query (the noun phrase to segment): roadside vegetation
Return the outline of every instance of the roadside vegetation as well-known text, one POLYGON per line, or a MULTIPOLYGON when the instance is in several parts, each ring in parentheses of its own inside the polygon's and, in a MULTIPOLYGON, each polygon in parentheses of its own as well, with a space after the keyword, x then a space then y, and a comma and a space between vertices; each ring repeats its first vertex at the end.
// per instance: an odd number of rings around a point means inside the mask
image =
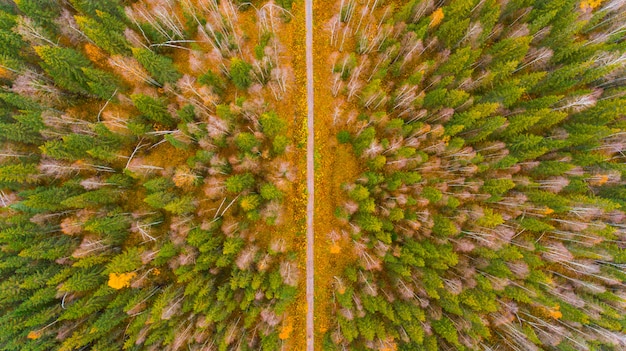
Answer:
POLYGON ((318 206, 334 206, 335 219, 342 224, 322 233, 340 265, 331 264, 334 275, 325 280, 329 288, 318 298, 331 306, 320 312, 331 319, 323 328, 323 350, 621 350, 626 347, 625 290, 626 241, 624 135, 626 106, 624 2, 616 1, 498 1, 494 0, 389 2, 345 0, 326 4, 318 18, 324 31, 325 64, 317 68, 327 72, 327 118, 336 139, 327 143, 338 152, 348 145, 363 170, 349 181, 328 177, 324 180, 342 188, 343 199, 330 198, 318 206))
POLYGON ((303 325, 304 316, 297 313, 296 295, 305 287, 300 273, 303 260, 299 202, 303 177, 297 170, 304 151, 298 129, 302 123, 292 102, 295 80, 291 53, 293 24, 290 1, 250 3, 208 0, 154 1, 82 0, 22 0, 0 4, 0 158, 0 350, 263 350, 300 349, 293 326, 303 325))

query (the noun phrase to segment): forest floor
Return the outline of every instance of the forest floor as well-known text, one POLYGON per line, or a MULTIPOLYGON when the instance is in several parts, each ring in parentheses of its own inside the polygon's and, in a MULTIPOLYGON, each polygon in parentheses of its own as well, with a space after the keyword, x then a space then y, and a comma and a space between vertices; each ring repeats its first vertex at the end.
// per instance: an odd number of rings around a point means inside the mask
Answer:
POLYGON ((307 314, 306 319, 307 351, 315 351, 314 336, 315 331, 314 326, 314 276, 314 215, 315 209, 314 204, 315 190, 314 192, 315 174, 315 169, 314 156, 315 152, 314 143, 314 93, 313 70, 313 0, 305 0, 306 32, 306 53, 307 101, 307 192, 308 196, 307 203, 307 220, 306 283, 307 314))
MULTIPOLYGON (((285 224, 295 226, 295 233, 293 237, 293 246, 298 256, 298 267, 301 272, 305 272, 307 263, 307 251, 306 234, 308 217, 305 204, 308 200, 306 177, 307 118, 306 83, 306 66, 305 57, 306 49, 305 40, 306 30, 304 8, 303 3, 295 3, 291 11, 293 16, 291 20, 279 34, 280 40, 287 45, 286 59, 290 61, 294 71, 295 80, 294 91, 285 97, 285 101, 293 101, 290 108, 284 111, 283 115, 287 116, 294 115, 290 125, 296 146, 292 161, 296 164, 297 178, 294 183, 294 191, 293 196, 297 199, 292 203, 285 203, 285 207, 293 207, 295 214, 292 222, 285 224)), ((288 313, 293 318, 292 333, 288 339, 284 340, 284 350, 306 350, 307 330, 306 332, 308 306, 306 296, 307 279, 300 279, 296 301, 288 313)), ((276 104, 281 107, 287 104, 276 104)))
MULTIPOLYGON (((344 101, 340 98, 333 96, 330 85, 333 80, 332 57, 338 55, 337 48, 330 46, 330 32, 328 28, 329 21, 339 12, 339 3, 327 0, 316 0, 313 4, 313 31, 315 38, 313 44, 314 74, 313 78, 315 99, 314 109, 315 123, 314 137, 315 187, 314 249, 315 283, 315 350, 321 350, 325 333, 337 327, 331 323, 337 279, 343 274, 346 266, 355 261, 355 256, 346 233, 340 229, 344 225, 334 214, 336 208, 342 205, 345 199, 342 184, 354 182, 361 170, 350 144, 339 144, 336 136, 341 127, 340 121, 343 117, 336 118, 335 111, 349 111, 356 108, 353 102, 344 101)), ((346 48, 353 44, 351 40, 346 40, 346 48)))

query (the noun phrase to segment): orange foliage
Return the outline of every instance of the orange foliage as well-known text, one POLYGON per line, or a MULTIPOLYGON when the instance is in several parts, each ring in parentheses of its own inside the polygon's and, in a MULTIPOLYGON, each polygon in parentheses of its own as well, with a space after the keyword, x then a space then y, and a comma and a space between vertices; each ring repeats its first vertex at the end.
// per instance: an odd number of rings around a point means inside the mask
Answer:
POLYGON ((555 305, 552 309, 549 310, 549 313, 551 317, 558 320, 559 319, 562 317, 562 313, 558 310, 560 310, 560 306, 559 305, 555 305))
POLYGON ((84 51, 87 57, 93 62, 99 65, 100 65, 104 64, 107 58, 107 54, 101 49, 97 46, 90 43, 86 43, 84 47, 84 51))
POLYGON ((279 338, 282 340, 288 339, 290 336, 293 330, 293 324, 291 320, 289 319, 287 319, 283 325, 279 334, 279 338))
POLYGON ((443 11, 442 8, 438 8, 438 9, 434 11, 431 15, 431 21, 429 25, 429 27, 434 27, 440 24, 445 16, 443 11))
POLYGON ((333 243, 330 248, 330 253, 333 254, 339 254, 341 252, 341 248, 338 243, 333 243))
POLYGON ((554 210, 548 207, 546 207, 546 208, 543 212, 544 215, 548 215, 554 213, 554 210))
POLYGON ((598 175, 600 174, 596 175, 591 179, 590 184, 595 186, 599 186, 603 185, 608 182, 609 178, 609 176, 607 175, 598 175))
POLYGON ((2 67, 0 67, 0 78, 9 78, 11 74, 11 72, 6 69, 2 67))
POLYGON ((345 286, 341 285, 339 287, 338 285, 337 292, 341 295, 345 294, 346 290, 345 286))
POLYGON ((119 274, 115 273, 110 273, 109 276, 108 286, 112 288, 117 290, 130 286, 130 280, 136 276, 136 273, 132 272, 128 273, 123 273, 119 274))
POLYGON ((32 340, 40 338, 42 334, 41 331, 30 331, 27 336, 28 339, 32 339, 32 340))

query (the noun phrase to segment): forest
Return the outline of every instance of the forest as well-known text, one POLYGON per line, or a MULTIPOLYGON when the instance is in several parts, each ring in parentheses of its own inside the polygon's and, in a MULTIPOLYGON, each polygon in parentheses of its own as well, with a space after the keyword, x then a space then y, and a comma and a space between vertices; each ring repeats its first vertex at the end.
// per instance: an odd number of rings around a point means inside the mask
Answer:
POLYGON ((283 0, 0 0, 0 351, 144 350, 307 351, 305 315, 314 314, 314 350, 443 351, 618 351, 626 349, 626 77, 626 0, 314 0, 313 5, 313 47, 306 47, 304 1, 283 0), (314 246, 315 310, 306 305, 306 245, 314 246), (314 243, 307 239, 307 176, 314 177, 314 243), (307 150, 307 107, 314 110, 314 150, 307 150), (313 82, 306 78, 305 47, 313 51, 313 82), (314 84, 314 106, 307 106, 306 84, 314 84), (314 174, 307 174, 306 152, 314 152, 314 174))

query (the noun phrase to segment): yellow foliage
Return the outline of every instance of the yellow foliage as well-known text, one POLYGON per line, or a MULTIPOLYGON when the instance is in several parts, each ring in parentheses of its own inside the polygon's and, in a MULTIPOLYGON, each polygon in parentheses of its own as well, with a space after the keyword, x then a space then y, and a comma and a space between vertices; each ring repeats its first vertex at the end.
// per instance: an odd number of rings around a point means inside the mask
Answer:
POLYGON ((32 339, 32 340, 40 338, 42 333, 40 332, 42 331, 30 331, 27 336, 28 339, 32 339))
POLYGON ((444 13, 442 9, 443 8, 438 8, 438 9, 434 11, 431 15, 431 21, 429 25, 431 28, 436 26, 439 24, 440 24, 444 17, 444 13))
POLYGON ((152 272, 152 274, 156 276, 160 275, 160 270, 158 268, 154 268, 152 272))
POLYGON ((291 320, 287 320, 283 325, 279 334, 279 338, 282 340, 288 339, 290 336, 293 330, 293 324, 291 320))
POLYGON ((580 9, 584 11, 590 10, 594 10, 596 8, 601 4, 603 0, 585 0, 580 3, 580 9))
POLYGON ((123 273, 119 274, 115 273, 110 273, 109 276, 108 286, 112 288, 117 290, 130 286, 130 280, 136 276, 136 273, 132 272, 128 273, 123 273))
POLYGON ((337 254, 341 252, 341 248, 337 243, 333 243, 330 248, 330 253, 333 254, 337 254))
POLYGON ((554 210, 548 207, 546 207, 546 208, 543 212, 544 215, 548 215, 554 213, 554 210))

